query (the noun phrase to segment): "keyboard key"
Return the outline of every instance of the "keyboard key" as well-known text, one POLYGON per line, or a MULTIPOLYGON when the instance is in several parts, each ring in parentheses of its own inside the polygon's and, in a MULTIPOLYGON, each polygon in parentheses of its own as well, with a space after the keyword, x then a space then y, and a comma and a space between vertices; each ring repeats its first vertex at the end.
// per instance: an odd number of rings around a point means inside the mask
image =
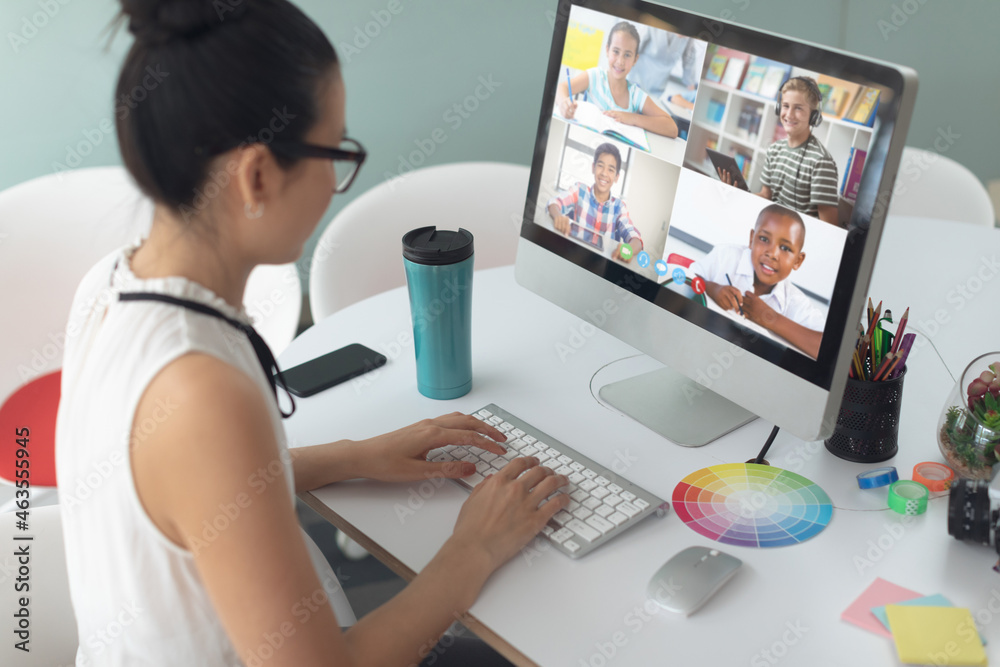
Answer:
POLYGON ((544 462, 550 459, 549 455, 544 451, 538 451, 533 455, 538 458, 540 463, 544 462))
POLYGON ((571 514, 577 519, 583 520, 588 518, 593 512, 585 507, 580 507, 571 514))
POLYGON ((597 488, 597 483, 590 479, 586 479, 578 483, 580 489, 589 492, 596 488, 597 488))
POLYGON ((582 503, 585 500, 590 497, 589 494, 581 489, 577 489, 576 491, 572 491, 570 495, 572 499, 582 503))
POLYGON ((582 464, 578 462, 571 462, 573 463, 569 464, 572 469, 577 472, 581 472, 581 471, 585 470, 585 466, 582 464))
POLYGON ((483 461, 490 463, 500 455, 498 455, 488 451, 483 451, 479 453, 479 458, 483 461))
POLYGON ((514 426, 508 422, 504 421, 496 428, 505 433, 514 429, 514 426))
POLYGON ((583 507, 592 510, 602 505, 601 501, 593 497, 590 497, 582 502, 583 507))
POLYGON ((476 471, 481 474, 487 473, 492 470, 490 463, 481 460, 476 463, 476 471))
POLYGON ((515 439, 505 443, 505 446, 516 451, 519 451, 528 444, 522 439, 515 439))
POLYGON ((610 494, 606 487, 598 486, 590 492, 592 496, 598 499, 602 499, 610 494))
POLYGON ((498 471, 503 469, 509 462, 509 460, 503 457, 498 457, 492 461, 491 466, 493 469, 498 471))
POLYGON ((477 414, 471 415, 478 420, 482 421, 486 421, 486 418, 481 415, 477 414))
POLYGON ((478 457, 470 453, 465 455, 465 456, 461 458, 462 461, 471 463, 475 464, 479 463, 478 457))
MULTIPOLYGON (((560 465, 555 469, 558 474, 560 474, 568 476, 573 473, 572 469, 569 467, 564 465, 560 465)), ((553 462, 558 463, 558 459, 553 462)))
POLYGON ((536 446, 529 445, 524 447, 520 450, 520 454, 525 457, 529 456, 533 456, 537 451, 536 446))
POLYGON ((558 459, 562 464, 569 465, 572 461, 572 460, 569 456, 563 455, 559 455, 558 459))
POLYGON ((572 513, 577 508, 581 507, 581 503, 571 498, 568 503, 565 510, 572 513))
POLYGON ((585 523, 590 526, 600 531, 602 534, 610 531, 614 528, 614 524, 595 514, 586 519, 585 523))
POLYGON ((597 476, 596 472, 588 468, 581 473, 588 479, 593 479, 597 476))
POLYGON ((608 490, 615 494, 619 494, 624 490, 618 485, 613 483, 608 485, 608 490))
POLYGON ((540 450, 547 450, 549 447, 549 445, 543 442, 537 440, 533 443, 528 443, 530 444, 534 444, 534 446, 540 450))
POLYGON ((572 540, 567 540, 562 543, 563 548, 569 552, 574 553, 580 549, 579 544, 572 540))
POLYGON ((611 507, 614 507, 623 501, 622 497, 612 494, 604 498, 604 504, 605 504, 611 507))
POLYGON ((556 530, 552 527, 547 525, 542 527, 541 533, 546 536, 552 536, 556 530))
POLYGON ((557 458, 562 455, 559 451, 554 448, 550 447, 549 448, 545 450, 548 454, 550 457, 554 457, 557 458))
POLYGON ((635 499, 632 503, 641 510, 643 510, 649 507, 649 503, 644 500, 640 498, 635 499))
POLYGON ((564 526, 574 518, 568 511, 562 510, 555 514, 552 519, 556 524, 560 526, 564 526))
POLYGON ((602 504, 594 509, 594 513, 600 517, 607 518, 610 514, 614 513, 614 509, 606 504, 602 504))
POLYGON ((630 518, 638 515, 641 511, 631 503, 627 501, 623 501, 623 502, 617 505, 616 509, 620 512, 625 514, 630 518))
POLYGON ((635 500, 636 496, 632 493, 627 491, 622 491, 620 494, 623 499, 627 501, 631 501, 635 500))
POLYGON ((518 451, 510 447, 501 457, 507 460, 511 460, 519 455, 518 451))
POLYGON ((606 518, 610 521, 615 525, 620 525, 628 520, 628 517, 620 512, 615 511, 606 518))
POLYGON ((451 453, 455 458, 460 460, 470 452, 465 447, 457 446, 451 450, 451 453))
POLYGON ((559 466, 558 461, 554 459, 548 459, 540 463, 542 465, 554 470, 559 466))
POLYGON ((581 474, 576 472, 572 472, 572 473, 568 475, 569 482, 572 484, 578 484, 585 479, 581 474))
POLYGON ((525 435, 520 438, 527 444, 534 444, 537 440, 533 437, 529 435, 525 435))
POLYGON ((510 433, 513 437, 518 438, 519 438, 525 435, 524 431, 520 429, 515 428, 513 429, 512 429, 510 433))
POLYGON ((499 424, 503 423, 503 419, 497 416, 491 416, 493 417, 489 417, 487 421, 492 425, 495 426, 499 424))
POLYGON ((557 530, 551 535, 551 540, 558 544, 562 544, 566 540, 574 536, 574 533, 570 530, 564 527, 557 530))
POLYGON ((470 475, 466 477, 462 478, 464 482, 474 487, 476 486, 485 480, 485 477, 477 472, 470 475))
POLYGON ((573 531, 577 535, 588 542, 592 542, 600 537, 602 533, 600 531, 578 519, 573 519, 566 523, 566 527, 573 531))
POLYGON ((439 462, 444 463, 453 460, 453 457, 448 453, 440 453, 429 460, 435 462, 439 462))
POLYGON ((610 480, 600 475, 594 479, 596 483, 602 486, 606 486, 610 484, 610 480))
POLYGON ((487 419, 493 416, 491 412, 484 408, 484 409, 479 410, 476 414, 482 417, 487 419))

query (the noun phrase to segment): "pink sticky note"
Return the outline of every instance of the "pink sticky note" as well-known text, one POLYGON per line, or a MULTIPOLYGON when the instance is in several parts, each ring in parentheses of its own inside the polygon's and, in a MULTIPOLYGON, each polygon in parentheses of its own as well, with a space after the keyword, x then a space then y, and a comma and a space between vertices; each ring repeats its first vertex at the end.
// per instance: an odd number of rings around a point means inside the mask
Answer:
POLYGON ((888 631, 871 611, 872 608, 922 597, 922 594, 891 583, 880 578, 876 578, 872 583, 841 615, 841 619, 880 635, 891 638, 892 634, 888 631))

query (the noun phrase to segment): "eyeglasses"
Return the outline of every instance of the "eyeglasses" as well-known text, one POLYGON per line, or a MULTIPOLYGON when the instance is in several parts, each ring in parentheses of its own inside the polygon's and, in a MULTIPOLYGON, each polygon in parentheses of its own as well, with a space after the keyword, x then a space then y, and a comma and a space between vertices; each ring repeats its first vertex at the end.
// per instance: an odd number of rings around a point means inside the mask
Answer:
POLYGON ((274 141, 267 145, 275 152, 288 157, 305 157, 327 159, 332 161, 337 181, 334 192, 339 194, 345 192, 351 185, 367 156, 367 151, 355 140, 344 137, 339 148, 333 148, 305 143, 274 141))

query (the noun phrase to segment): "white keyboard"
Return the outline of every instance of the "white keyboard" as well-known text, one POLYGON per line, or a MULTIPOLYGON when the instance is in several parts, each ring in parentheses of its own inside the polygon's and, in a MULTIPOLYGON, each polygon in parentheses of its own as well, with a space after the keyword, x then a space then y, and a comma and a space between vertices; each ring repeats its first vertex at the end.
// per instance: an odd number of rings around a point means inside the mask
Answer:
POLYGON ((639 487, 619 477, 611 471, 491 403, 472 415, 490 424, 507 435, 508 439, 503 445, 508 452, 501 456, 484 450, 451 445, 429 452, 429 459, 438 462, 460 460, 475 463, 477 472, 465 478, 453 480, 467 490, 471 490, 488 476, 500 470, 517 456, 536 456, 542 464, 569 478, 569 484, 560 491, 570 496, 570 502, 566 509, 557 513, 541 533, 559 550, 573 558, 583 556, 623 532, 651 514, 664 515, 669 508, 668 503, 639 487))

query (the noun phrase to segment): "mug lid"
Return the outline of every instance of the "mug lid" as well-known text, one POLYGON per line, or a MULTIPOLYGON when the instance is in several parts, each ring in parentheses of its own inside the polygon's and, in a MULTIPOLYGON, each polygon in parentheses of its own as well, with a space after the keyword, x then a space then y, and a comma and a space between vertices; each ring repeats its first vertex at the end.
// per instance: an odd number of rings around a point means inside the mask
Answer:
POLYGON ((404 258, 412 262, 427 265, 446 265, 460 262, 472 256, 474 251, 474 241, 472 233, 462 228, 457 231, 445 230, 439 230, 434 226, 428 226, 408 231, 402 238, 404 258))

